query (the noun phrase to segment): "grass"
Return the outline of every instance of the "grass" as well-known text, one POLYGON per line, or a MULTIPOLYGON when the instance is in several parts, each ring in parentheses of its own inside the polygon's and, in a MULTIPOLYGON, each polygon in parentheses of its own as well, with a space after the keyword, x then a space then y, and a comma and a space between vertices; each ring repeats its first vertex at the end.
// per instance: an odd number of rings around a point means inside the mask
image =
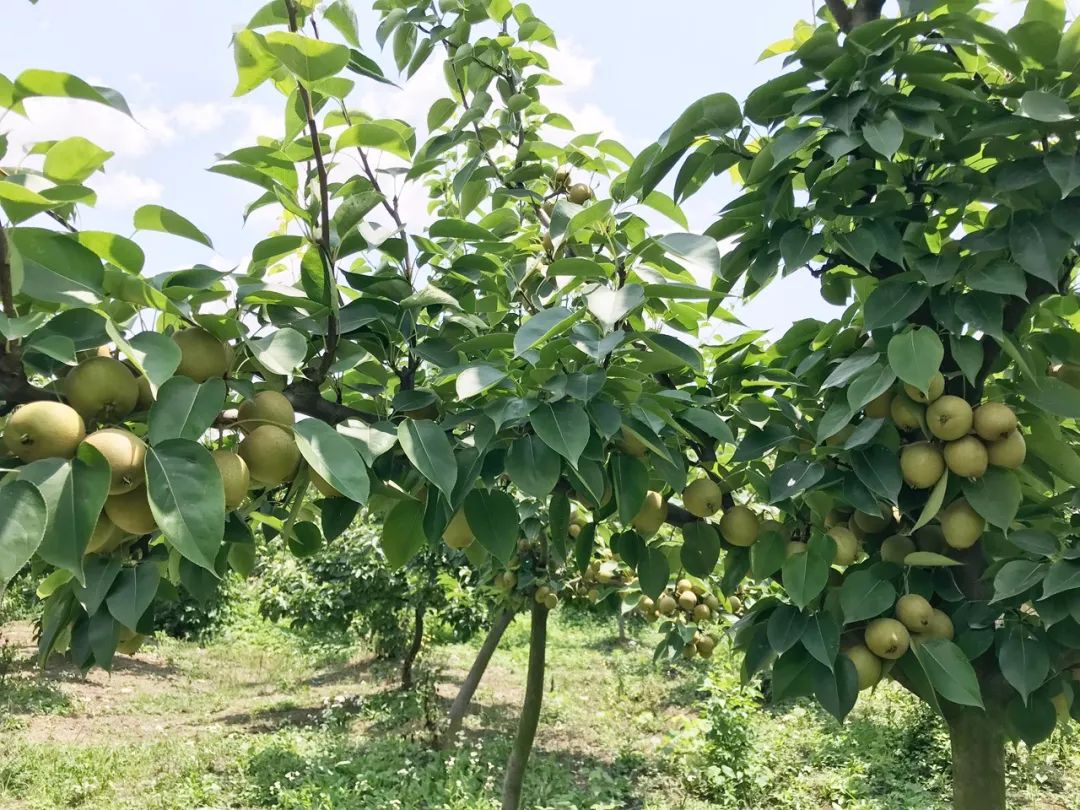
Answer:
MULTIPOLYGON (((396 666, 373 659, 344 638, 316 638, 259 620, 244 604, 231 625, 207 646, 167 640, 119 664, 111 676, 93 672, 86 680, 59 665, 38 676, 25 660, 0 685, 0 808, 34 809, 171 810, 198 808, 403 808, 407 810, 487 810, 495 808, 528 660, 526 621, 512 625, 486 676, 457 746, 445 754, 431 751, 430 728, 442 715, 474 653, 475 644, 443 645, 425 652, 418 689, 408 695, 396 690, 396 666)), ((527 783, 527 806, 533 810, 700 810, 726 808, 945 808, 948 796, 948 743, 933 716, 899 690, 883 689, 863 698, 843 728, 808 704, 764 709, 754 691, 738 687, 736 665, 719 652, 710 666, 658 666, 651 663, 651 631, 638 627, 636 641, 624 648, 614 643, 614 621, 599 622, 559 610, 553 623, 545 707, 527 783)), ((1012 807, 1074 808, 1080 792, 1080 740, 1060 733, 1048 744, 1010 757, 1012 807)), ((24 624, 12 630, 19 656, 29 654, 24 624)))

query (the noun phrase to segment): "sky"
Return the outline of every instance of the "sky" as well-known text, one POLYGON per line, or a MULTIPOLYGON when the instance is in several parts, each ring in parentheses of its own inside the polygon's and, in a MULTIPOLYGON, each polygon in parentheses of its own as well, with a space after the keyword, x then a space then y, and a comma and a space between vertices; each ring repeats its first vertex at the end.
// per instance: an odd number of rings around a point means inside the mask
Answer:
MULTIPOLYGON (((99 193, 98 207, 84 211, 81 226, 130 234, 132 211, 147 202, 167 206, 189 218, 214 240, 214 250, 166 235, 140 234, 139 241, 148 254, 148 274, 202 263, 225 269, 242 265, 252 246, 277 224, 273 214, 257 212, 244 224, 242 208, 257 195, 255 186, 206 171, 217 155, 254 142, 257 134, 277 134, 282 127, 281 98, 266 86, 240 99, 232 96, 236 78, 229 38, 261 6, 263 0, 198 0, 182 3, 117 0, 7 0, 3 27, 20 35, 6 38, 0 54, 0 73, 12 78, 29 67, 70 72, 124 93, 136 121, 100 105, 51 99, 28 101, 28 122, 9 114, 0 123, 12 141, 6 164, 25 141, 81 135, 116 153, 105 171, 87 182, 99 193)), ((551 56, 552 70, 564 85, 544 92, 545 103, 570 117, 579 132, 604 132, 635 152, 652 142, 693 100, 723 90, 742 100, 752 88, 783 70, 780 60, 756 61, 768 44, 789 37, 796 20, 809 19, 823 0, 759 0, 751 6, 714 0, 673 0, 665 3, 618 0, 534 0, 531 7, 557 32, 559 51, 551 56)), ((814 278, 799 272, 772 286, 748 305, 732 307, 748 327, 781 330, 800 317, 834 318, 840 310, 821 302, 814 278)), ((401 90, 370 82, 358 86, 349 105, 375 115, 397 117, 422 125, 430 102, 444 93, 439 62, 434 58, 401 90)), ((725 189, 710 187, 685 205, 693 228, 705 228, 725 201, 725 189)), ((393 75, 392 58, 378 52, 369 0, 356 0, 363 49, 393 75)), ((420 190, 405 201, 407 221, 424 217, 420 190)), ((1005 8, 1006 17, 1017 16, 1019 7, 1005 8)))

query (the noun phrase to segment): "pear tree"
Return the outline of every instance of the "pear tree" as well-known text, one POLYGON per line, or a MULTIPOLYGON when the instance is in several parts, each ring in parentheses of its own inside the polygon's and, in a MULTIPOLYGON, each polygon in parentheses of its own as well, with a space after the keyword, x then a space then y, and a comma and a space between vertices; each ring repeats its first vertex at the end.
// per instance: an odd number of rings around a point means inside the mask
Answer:
POLYGON ((929 704, 948 725, 953 751, 953 805, 959 810, 1005 810, 1005 742, 1038 743, 1080 715, 1080 536, 1080 410, 1077 276, 1080 168, 1076 95, 1080 84, 1080 22, 1067 25, 1064 2, 1030 0, 1018 24, 1005 31, 979 1, 901 0, 898 17, 883 16, 880 0, 829 0, 818 18, 763 54, 784 59, 782 71, 746 97, 738 126, 719 120, 690 142, 679 137, 682 118, 634 161, 624 188, 643 199, 668 177, 679 203, 724 172, 734 177, 739 190, 705 234, 727 246, 711 288, 750 298, 784 275, 809 274, 820 282, 823 299, 845 309, 835 320, 800 319, 757 354, 730 363, 714 376, 713 396, 728 397, 736 448, 723 457, 735 497, 783 521, 744 546, 729 536, 723 566, 730 585, 745 577, 776 584, 777 594, 758 600, 732 629, 746 678, 769 672, 774 700, 810 695, 840 720, 854 707, 860 691, 892 679, 929 704))

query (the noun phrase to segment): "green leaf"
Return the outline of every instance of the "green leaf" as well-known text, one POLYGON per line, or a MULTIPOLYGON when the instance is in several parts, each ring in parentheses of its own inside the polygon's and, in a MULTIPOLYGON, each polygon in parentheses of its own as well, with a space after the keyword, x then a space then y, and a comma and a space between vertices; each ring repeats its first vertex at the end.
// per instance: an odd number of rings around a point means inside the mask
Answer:
POLYGON ((905 320, 925 302, 929 294, 929 289, 927 285, 902 279, 881 282, 866 299, 864 313, 865 329, 872 330, 892 325, 905 320))
POLYGON ((470 241, 498 241, 497 237, 490 231, 476 224, 459 219, 441 219, 432 224, 429 229, 429 235, 433 238, 449 238, 470 241))
POLYGON ((964 495, 971 507, 990 524, 1006 530, 1011 526, 1022 501, 1022 495, 1019 480, 1013 471, 997 467, 990 467, 981 478, 973 480, 964 480, 962 484, 964 495))
POLYGON ((948 470, 946 470, 935 485, 926 501, 918 519, 912 529, 914 531, 924 526, 937 515, 943 504, 948 484, 949 478, 948 470))
POLYGON ((955 315, 971 327, 973 331, 981 331, 992 336, 1000 341, 1003 337, 1002 327, 1004 302, 1001 296, 993 293, 975 291, 960 296, 955 303, 955 315))
POLYGON ((1050 657, 1045 644, 1024 629, 1014 628, 1006 634, 1004 641, 999 645, 997 653, 999 666, 1004 677, 1017 691, 1026 705, 1031 693, 1040 687, 1048 677, 1050 666, 1050 657))
POLYGON ((47 459, 27 465, 20 472, 20 479, 28 481, 35 485, 43 497, 47 507, 48 522, 44 538, 37 550, 37 555, 47 562, 73 573, 79 581, 83 582, 84 553, 107 497, 111 479, 110 468, 105 458, 90 445, 81 445, 77 457, 69 461, 47 459))
POLYGON ((552 449, 570 462, 572 466, 577 467, 578 461, 588 442, 590 431, 589 419, 583 408, 575 403, 563 400, 552 405, 544 403, 537 406, 530 416, 530 421, 537 436, 552 449))
POLYGON ((849 384, 847 394, 848 405, 854 411, 862 410, 869 403, 892 388, 896 380, 896 375, 889 366, 876 364, 863 372, 849 384))
POLYGON ((891 160, 902 144, 904 135, 904 128, 894 114, 890 110, 880 121, 862 126, 862 135, 870 147, 887 159, 891 160))
POLYGON ((644 290, 639 284, 628 284, 618 289, 612 289, 604 286, 598 287, 587 297, 588 309, 604 327, 606 331, 612 331, 618 322, 643 303, 645 299, 644 290))
POLYGON ((463 369, 458 375, 455 386, 459 400, 464 400, 481 393, 496 385, 507 377, 506 371, 491 365, 483 364, 477 364, 463 369))
POLYGON ((303 36, 296 33, 285 31, 273 31, 265 36, 266 47, 286 68, 302 81, 310 83, 336 75, 350 62, 350 52, 347 46, 303 36))
POLYGON ((291 375, 303 363, 308 351, 307 339, 297 331, 284 326, 266 337, 247 341, 247 345, 255 359, 273 373, 285 376, 291 375))
POLYGON ((994 578, 994 594, 991 603, 1003 600, 1026 592, 1041 583, 1049 570, 1049 565, 1045 562, 1038 562, 1027 560, 1012 560, 1001 567, 994 578))
POLYGON ((224 535, 225 509, 223 485, 219 471, 209 452, 197 442, 176 438, 148 448, 146 458, 147 486, 151 511, 163 535, 180 554, 195 564, 214 572, 214 563, 224 535))
POLYGON ((801 646, 789 650, 778 658, 772 669, 773 701, 778 702, 794 698, 813 695, 814 690, 814 676, 819 673, 832 674, 828 669, 822 667, 809 656, 801 646))
POLYGON ((824 246, 824 237, 820 234, 813 234, 802 227, 795 227, 785 232, 781 238, 779 245, 782 259, 785 267, 793 270, 807 264, 820 253, 824 246))
POLYGON ((159 587, 161 573, 159 565, 153 562, 147 562, 134 567, 124 568, 117 576, 106 601, 109 612, 115 619, 131 631, 135 631, 140 620, 152 603, 159 587))
POLYGON ((840 635, 841 629, 839 624, 832 615, 824 611, 820 611, 811 616, 801 637, 801 642, 808 652, 818 661, 832 670, 839 651, 840 635))
POLYGON ((403 450, 416 469, 450 500, 457 478, 457 466, 451 446, 445 432, 434 422, 423 420, 404 419, 398 426, 398 440, 403 450))
POLYGON ((505 469, 511 480, 523 493, 537 498, 546 498, 554 489, 559 479, 562 467, 560 456, 536 436, 527 435, 515 440, 511 445, 505 459, 505 469))
POLYGON ((357 19, 355 13, 348 0, 335 0, 322 10, 323 17, 335 27, 349 45, 355 48, 360 48, 357 19))
POLYGON ((262 36, 248 29, 242 29, 233 34, 233 54, 238 76, 238 82, 233 92, 233 96, 241 96, 253 90, 269 78, 278 67, 278 61, 268 49, 262 36))
POLYGON ((9 583, 35 553, 44 538, 48 521, 46 501, 36 487, 28 481, 19 480, 0 487, 0 534, 0 602, 9 583))
POLYGON ((197 442, 212 425, 225 405, 226 386, 223 380, 214 377, 201 385, 184 376, 176 376, 168 379, 159 389, 158 396, 150 409, 148 423, 148 437, 151 444, 159 444, 167 440, 180 438, 197 442))
POLYGON ((423 525, 424 505, 417 501, 409 499, 400 501, 390 510, 383 522, 381 538, 381 547, 389 565, 395 569, 399 569, 412 559, 423 547, 425 542, 425 534, 423 525))
POLYGON ((904 565, 911 567, 949 567, 962 565, 961 562, 943 555, 932 552, 918 551, 906 555, 904 559, 904 565))
POLYGON ((962 705, 984 708, 976 675, 969 661, 957 645, 945 639, 932 639, 918 642, 912 645, 914 655, 935 691, 948 701, 962 705))
POLYGON ((1070 237, 1055 226, 1048 216, 1029 211, 1022 211, 1013 216, 1009 229, 1009 245, 1014 261, 1022 267, 1027 273, 1043 280, 1056 288, 1064 271, 1064 259, 1072 245, 1070 237))
POLYGON ((76 76, 61 72, 36 69, 23 71, 15 80, 16 99, 21 100, 31 97, 54 97, 80 99, 102 104, 130 116, 130 110, 120 94, 109 88, 92 86, 76 76))
POLYGON ((835 541, 825 535, 815 534, 811 539, 806 552, 792 555, 786 559, 782 567, 784 588, 794 604, 801 609, 805 608, 813 599, 821 593, 828 581, 828 573, 835 555, 835 541))
POLYGON ((464 502, 466 520, 480 545, 494 557, 505 564, 509 562, 515 551, 520 528, 520 519, 513 499, 506 493, 500 490, 478 490, 469 493, 464 502))
POLYGON ((981 343, 973 337, 952 334, 950 338, 950 346, 953 357, 966 378, 974 384, 981 369, 984 358, 984 351, 981 343))
POLYGON ((882 445, 877 444, 853 450, 850 455, 851 466, 859 480, 873 493, 893 503, 897 502, 902 483, 902 477, 898 455, 882 445))
POLYGON ((769 643, 773 650, 778 653, 784 653, 798 643, 803 636, 810 618, 807 614, 801 612, 792 606, 781 603, 769 617, 766 630, 769 643))
POLYGON ((361 505, 366 503, 370 487, 368 473, 362 458, 352 443, 330 425, 318 419, 304 419, 295 424, 295 440, 300 453, 313 470, 346 498, 361 505))
POLYGON ((895 336, 888 343, 887 354, 890 365, 901 380, 926 393, 933 377, 938 371, 944 356, 944 348, 938 335, 931 328, 918 326, 895 336))
POLYGON ((820 704, 841 723, 854 706, 858 696, 858 675, 854 663, 846 656, 839 656, 835 668, 831 670, 822 666, 816 666, 813 671, 814 694, 820 704))
POLYGON ((716 240, 709 237, 687 233, 674 233, 656 238, 657 243, 669 253, 680 259, 685 268, 697 277, 721 277, 721 261, 719 248, 716 240))
POLYGON ((427 118, 427 127, 430 132, 433 132, 443 125, 449 119, 456 109, 457 105, 452 99, 446 98, 440 98, 435 101, 429 110, 427 118))
POLYGON ((720 540, 716 530, 712 525, 703 521, 697 521, 682 526, 683 542, 680 554, 682 565, 690 574, 702 578, 708 577, 714 570, 718 561, 721 548, 720 540))
POLYGON ((619 453, 612 455, 611 462, 613 489, 619 520, 628 525, 644 504, 649 484, 649 473, 645 464, 635 457, 619 453))
POLYGON ((1040 122, 1055 123, 1071 120, 1073 116, 1066 101, 1060 97, 1042 91, 1032 90, 1024 93, 1020 100, 1018 114, 1040 122))
POLYGON ((897 597, 896 589, 891 582, 877 575, 871 570, 858 570, 847 574, 840 589, 840 604, 843 612, 845 624, 849 624, 878 616, 891 608, 895 604, 897 597))
POLYGON ((146 377, 155 391, 159 391, 166 381, 172 379, 182 357, 180 347, 168 336, 155 332, 141 332, 126 340, 121 348, 128 357, 146 377))
POLYGON ((1048 172, 1061 191, 1061 199, 1065 199, 1074 190, 1080 185, 1080 156, 1073 154, 1067 154, 1063 152, 1052 152, 1045 157, 1044 162, 1048 172))
MULTIPOLYGON (((351 126, 340 135, 335 145, 338 151, 353 146, 371 148, 386 152, 407 161, 411 161, 414 147, 414 134, 411 128, 397 121, 383 119, 361 123, 351 126)), ((432 238, 438 238, 447 235, 441 232, 442 228, 436 228, 437 222, 428 230, 432 238)), ((470 230, 484 230, 477 226, 458 220, 462 224, 471 226, 470 230)), ((484 241, 491 241, 495 239, 489 232, 486 237, 479 237, 484 241)))
POLYGON ((565 331, 575 322, 580 319, 581 313, 574 313, 563 307, 554 307, 539 312, 528 319, 519 327, 514 339, 514 358, 519 357, 556 335, 565 331))
POLYGON ((136 230, 146 230, 163 232, 198 242, 212 249, 213 245, 209 237, 195 226, 191 222, 174 211, 158 205, 143 205, 134 214, 133 223, 136 230))
POLYGON ((103 295, 104 271, 100 259, 91 251, 81 245, 73 238, 49 230, 34 228, 16 228, 9 231, 9 238, 21 258, 25 276, 22 287, 23 294, 41 301, 77 306, 96 305, 103 295))
POLYGON ((670 569, 668 559, 662 550, 658 548, 648 548, 639 562, 637 570, 642 592, 655 600, 660 596, 667 587, 670 574, 670 569))
POLYGON ((763 531, 759 536, 757 540, 750 548, 751 572, 755 579, 761 580, 772 575, 780 570, 787 556, 787 539, 777 531, 763 531))
POLYGON ((1038 378, 1034 380, 1025 380, 1021 386, 1021 390, 1027 400, 1039 408, 1049 413, 1066 418, 1080 419, 1080 390, 1062 380, 1049 376, 1038 378))
POLYGON ((87 179, 105 163, 115 153, 104 150, 83 137, 72 137, 56 142, 46 153, 43 165, 44 174, 57 183, 80 183, 87 179))
POLYGON ((795 460, 781 465, 774 470, 769 481, 769 503, 773 504, 786 499, 795 497, 818 483, 825 476, 825 468, 821 463, 805 460, 795 460))
POLYGON ((1080 588, 1080 563, 1064 560, 1059 560, 1052 565, 1043 582, 1043 599, 1047 598, 1063 592, 1080 588))
POLYGON ((679 419, 704 433, 724 445, 735 445, 735 438, 730 428, 725 421, 714 412, 698 408, 690 408, 678 415, 679 419))
POLYGON ((664 359, 669 367, 680 368, 687 367, 701 373, 704 367, 703 358, 700 352, 672 335, 656 332, 647 333, 641 333, 641 337, 654 353, 664 359))
POLYGON ((115 556, 106 556, 95 555, 85 563, 85 586, 76 584, 73 589, 73 593, 88 615, 94 615, 103 603, 122 567, 121 560, 115 556))
POLYGON ((79 243, 91 250, 102 259, 128 272, 136 275, 142 272, 145 262, 145 255, 142 249, 138 244, 131 240, 109 232, 80 230, 75 236, 79 243))

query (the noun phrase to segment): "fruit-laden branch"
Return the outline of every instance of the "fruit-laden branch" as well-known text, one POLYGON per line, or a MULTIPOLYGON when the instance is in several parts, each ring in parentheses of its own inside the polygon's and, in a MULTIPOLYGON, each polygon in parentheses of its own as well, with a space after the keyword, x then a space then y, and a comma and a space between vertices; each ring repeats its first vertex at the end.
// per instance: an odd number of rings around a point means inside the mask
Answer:
MULTIPOLYGON (((319 368, 319 380, 325 379, 333 363, 339 339, 337 278, 334 269, 330 238, 329 195, 328 175, 322 151, 314 109, 309 91, 298 78, 297 89, 304 107, 318 179, 320 202, 320 218, 318 246, 322 262, 327 295, 330 305, 324 355, 319 368)), ((286 0, 290 31, 296 33, 299 29, 294 0, 286 0)))
POLYGON ((371 425, 379 420, 375 415, 329 400, 322 396, 319 385, 310 380, 302 379, 294 382, 285 388, 283 392, 293 406, 295 410, 319 419, 330 424, 336 424, 347 419, 356 419, 371 425))

